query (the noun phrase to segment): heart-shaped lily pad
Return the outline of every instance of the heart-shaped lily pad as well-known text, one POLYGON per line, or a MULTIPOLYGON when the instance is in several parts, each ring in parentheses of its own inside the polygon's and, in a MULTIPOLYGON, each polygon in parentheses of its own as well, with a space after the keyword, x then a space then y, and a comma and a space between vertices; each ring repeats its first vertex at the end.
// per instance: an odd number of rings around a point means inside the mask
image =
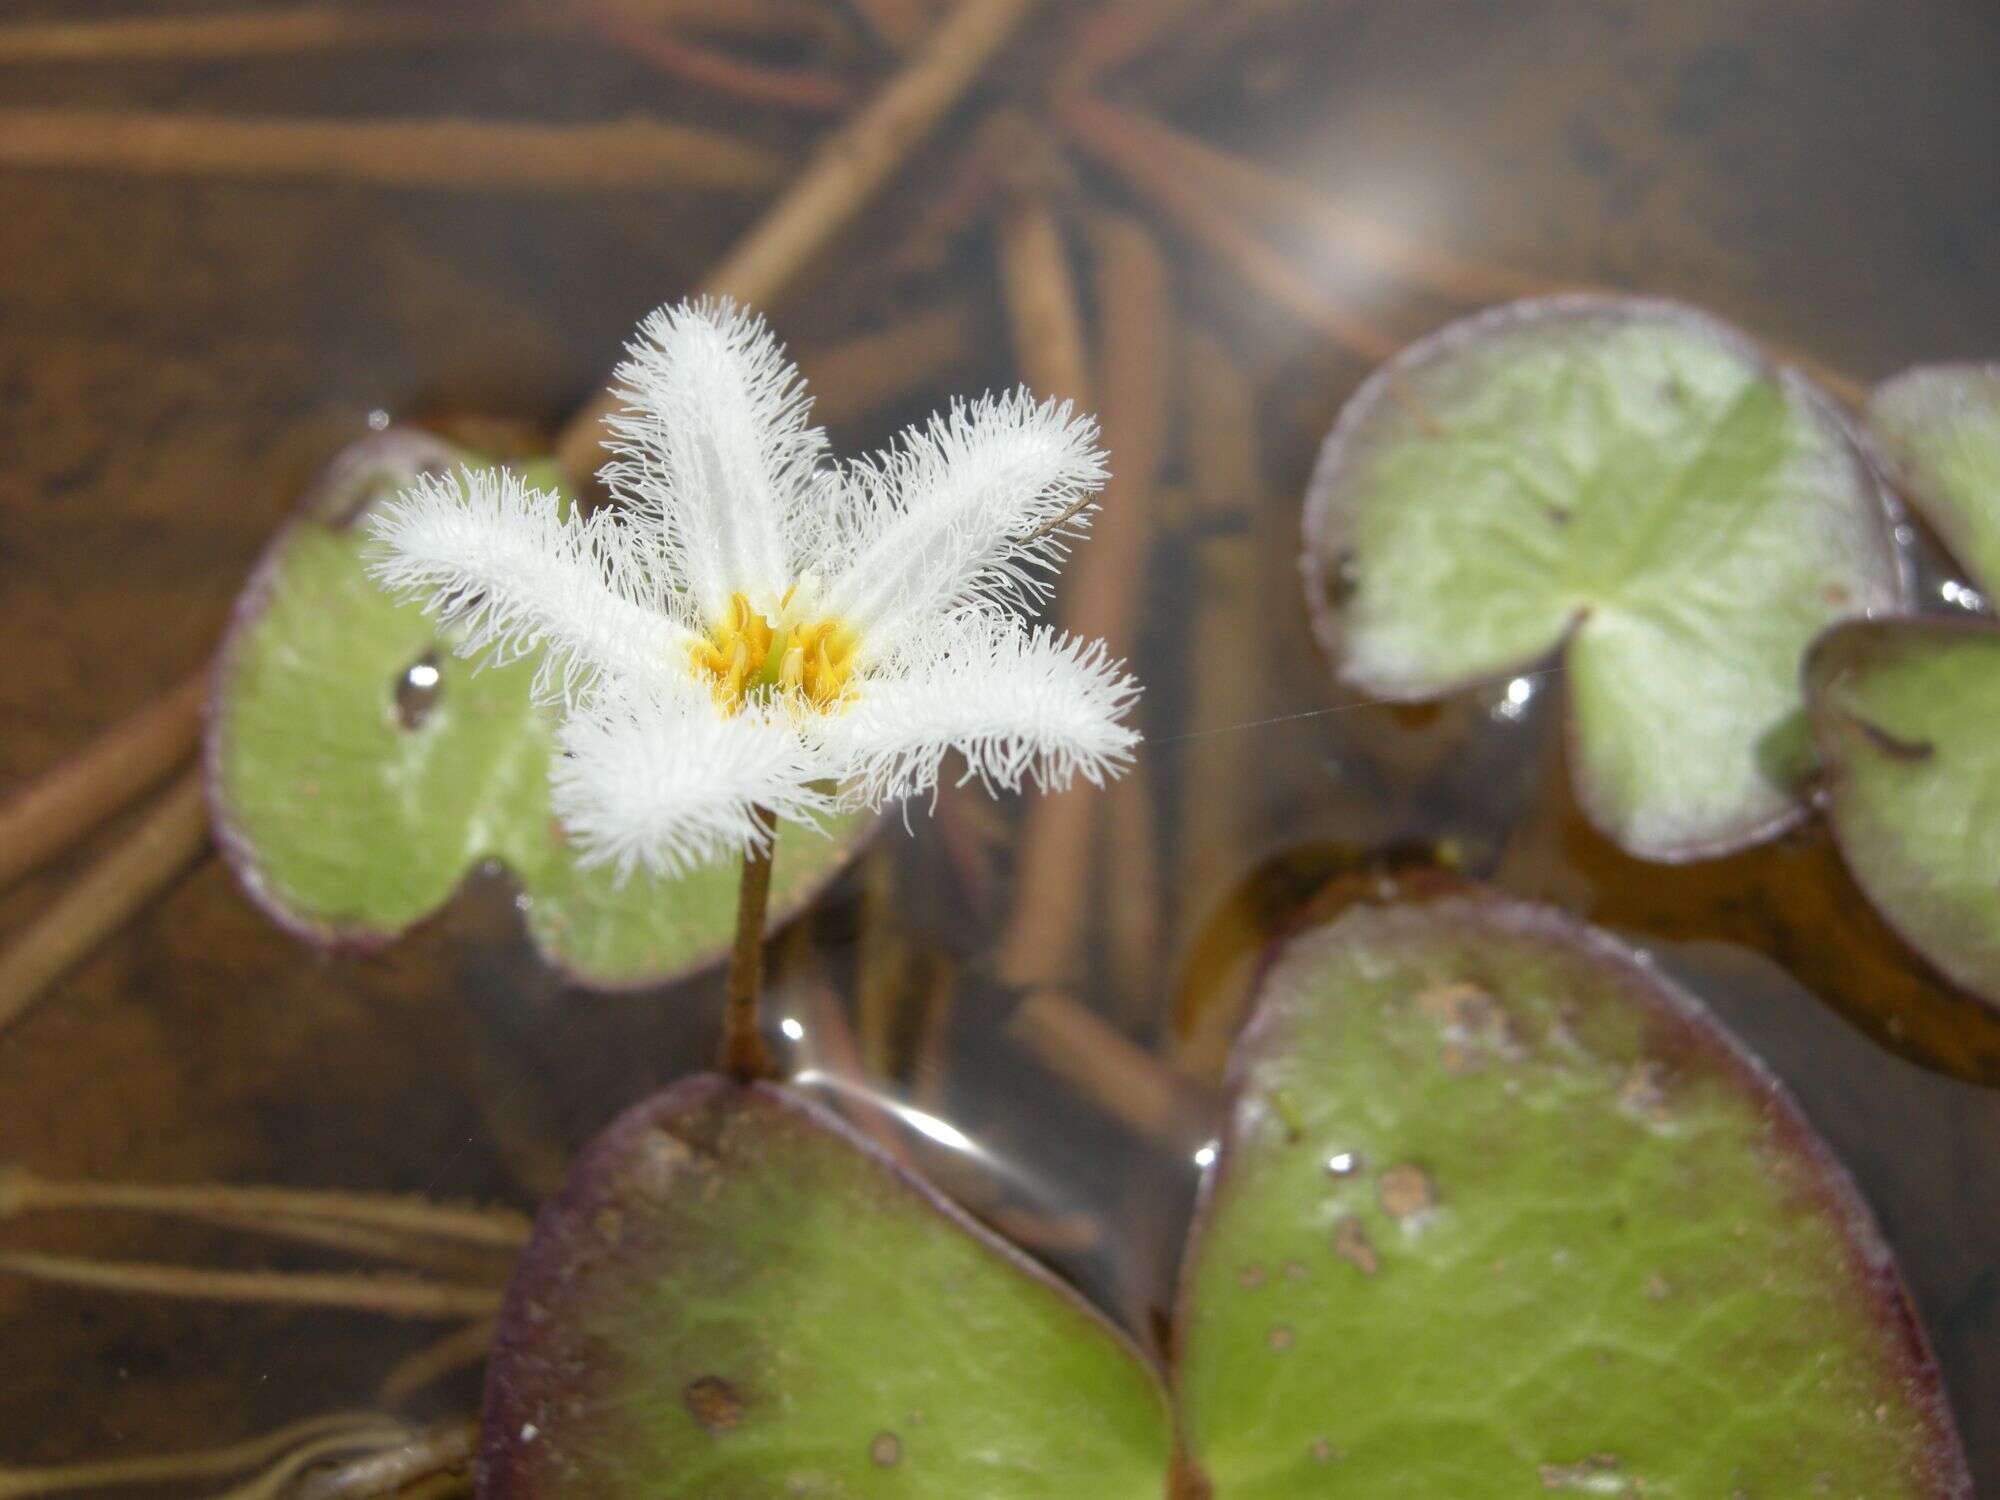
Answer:
POLYGON ((562 1194, 544 1210, 507 1300, 489 1374, 478 1487, 487 1500, 673 1500, 730 1496, 1045 1497, 1049 1500, 1160 1500, 1172 1448, 1160 1380, 1103 1318, 816 1106, 778 1088, 697 1077, 629 1111, 586 1151, 562 1194))
POLYGON ((1851 623, 1831 632, 1815 647, 1806 668, 1812 723, 1825 781, 1829 821, 1855 879, 1885 918, 1946 977, 1989 1002, 2000 1006, 2000 628, 1983 622, 1910 619, 1851 623))
POLYGON ((1233 1109, 1190 1241, 1177 1314, 1173 1431, 1155 1374, 1099 1317, 817 1106, 778 1087, 692 1079, 629 1112, 588 1150, 541 1219, 510 1290, 488 1377, 478 1492, 487 1500, 711 1496, 1155 1496, 1178 1500, 1525 1494, 1969 1497, 1971 1487, 1935 1369, 1887 1251, 1851 1184, 1772 1077, 1635 954, 1557 912, 1456 889, 1419 904, 1357 907, 1290 943, 1271 972, 1232 1067, 1233 1109))
POLYGON ((1870 431, 1910 502, 1922 513, 1982 591, 1991 597, 2000 592, 2000 364, 1963 363, 1916 367, 1878 386, 1870 396, 1866 413, 1870 431))
POLYGON ((1901 608, 1910 592, 1885 496, 1834 407, 1796 372, 1772 368, 1743 336, 1696 311, 1648 300, 1579 295, 1515 303, 1454 324, 1389 361, 1351 399, 1327 443, 1306 505, 1304 573, 1317 628, 1346 681, 1391 699, 1424 699, 1527 666, 1562 648, 1571 702, 1570 742, 1580 801, 1593 822, 1635 855, 1665 861, 1713 855, 1774 834, 1802 811, 1786 773, 1801 707, 1798 673, 1805 647, 1825 625, 1851 615, 1901 608))
MULTIPOLYGON (((540 951, 585 984, 617 988, 665 980, 719 958, 733 931, 737 874, 721 864, 672 880, 629 879, 621 888, 610 870, 580 868, 549 809, 547 777, 554 746, 551 718, 531 700, 532 661, 483 669, 456 656, 420 608, 391 599, 367 576, 365 510, 430 470, 459 466, 469 458, 422 433, 392 430, 354 446, 334 461, 260 562, 242 596, 217 668, 206 753, 218 839, 249 893, 282 925, 314 941, 367 944, 386 941, 445 904, 469 871, 487 859, 505 863, 522 887, 526 923, 540 951)), ((780 830, 772 899, 781 913, 803 903, 842 867, 872 823, 859 814, 832 825, 831 837, 791 826, 780 830)))
POLYGON ((1511 1497, 1547 1492, 1631 1496, 1969 1496, 1971 1488, 1937 1377, 1888 1254, 1855 1190, 1772 1078, 1635 954, 1555 911, 1482 896, 1450 895, 1425 904, 1355 908, 1292 941, 1276 963, 1232 1065, 1234 1108, 1193 1237, 1183 1284, 1177 1383, 1186 1450, 1227 1500, 1288 1500, 1305 1495, 1511 1497))

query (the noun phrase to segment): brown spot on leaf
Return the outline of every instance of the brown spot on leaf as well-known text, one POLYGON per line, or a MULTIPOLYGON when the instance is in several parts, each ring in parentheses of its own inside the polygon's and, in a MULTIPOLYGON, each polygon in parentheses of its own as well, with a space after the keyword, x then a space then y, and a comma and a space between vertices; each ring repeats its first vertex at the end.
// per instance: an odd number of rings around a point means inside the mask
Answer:
POLYGON ((1478 1029, 1494 1006, 1493 998, 1482 988, 1468 981, 1454 980, 1436 983, 1419 992, 1415 1001, 1420 1012, 1441 1026, 1465 1029, 1478 1029))
POLYGON ((698 1424, 707 1432, 720 1433, 736 1429, 744 1419, 745 1403, 738 1391, 727 1381, 718 1376, 707 1375, 689 1382, 682 1390, 683 1403, 698 1424))
POLYGON ((1367 1276, 1374 1276, 1379 1268, 1379 1259, 1360 1220, 1350 1215, 1337 1222, 1333 1234, 1333 1250, 1367 1276))
POLYGON ((1309 1452, 1314 1461, 1321 1464, 1329 1463, 1340 1456, 1338 1452, 1327 1437, 1319 1437, 1310 1446, 1309 1452))
POLYGON ((1384 1211, 1397 1220, 1406 1219, 1432 1207, 1436 1200, 1433 1185, 1425 1171, 1412 1164, 1400 1164, 1384 1170, 1378 1182, 1378 1199, 1384 1211))
POLYGON ((1282 1325, 1272 1326, 1267 1336, 1267 1343, 1272 1350, 1282 1351, 1291 1348, 1294 1342, 1294 1334, 1290 1328, 1282 1325))
POLYGON ((1238 1274, 1238 1283, 1243 1290, 1257 1290, 1265 1284, 1267 1277, 1265 1269, 1260 1264, 1252 1263, 1242 1268, 1238 1274))
POLYGON ((1627 1109, 1656 1121, 1664 1121, 1670 1117, 1665 1068, 1656 1061, 1643 1059, 1633 1064, 1619 1086, 1619 1101, 1627 1109))
POLYGON ((878 1467, 892 1467, 899 1463, 902 1453, 900 1438, 894 1432, 884 1431, 876 1434, 869 1444, 869 1458, 878 1467))

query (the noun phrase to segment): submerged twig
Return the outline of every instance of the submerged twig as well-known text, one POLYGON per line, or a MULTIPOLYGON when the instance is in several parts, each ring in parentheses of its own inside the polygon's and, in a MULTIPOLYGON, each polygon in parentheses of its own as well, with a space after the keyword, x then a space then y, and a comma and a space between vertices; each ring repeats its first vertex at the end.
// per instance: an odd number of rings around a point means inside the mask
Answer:
POLYGON ((1431 246, 1331 200, 1252 161, 1240 158, 1131 109, 1092 99, 1076 99, 1067 106, 1070 123, 1130 162, 1146 162, 1148 173, 1176 173, 1214 201, 1242 213, 1268 219, 1283 219, 1312 228, 1332 247, 1401 281, 1449 300, 1480 303, 1580 289, 1580 281, 1521 270, 1431 246))
POLYGON ((175 174, 208 177, 330 181, 406 187, 556 192, 595 192, 680 187, 754 192, 771 186, 784 171, 780 157, 757 145, 692 125, 634 120, 569 126, 462 120, 345 120, 257 119, 173 113, 24 108, 0 111, 0 166, 175 174))
POLYGON ((52 984, 196 862, 208 847, 209 833, 200 771, 189 771, 145 811, 137 825, 21 933, 0 957, 0 1031, 4 1031, 52 984))
MULTIPOLYGON (((1258 454, 1256 401, 1250 383, 1231 355, 1209 336, 1193 331, 1183 341, 1181 365, 1186 378, 1192 503, 1188 541, 1194 567, 1194 605, 1190 627, 1191 692, 1184 722, 1192 728, 1249 723, 1268 711, 1267 652, 1260 641, 1256 539, 1247 522, 1261 511, 1265 495, 1258 454)), ((1191 902, 1210 898, 1220 877, 1243 858, 1247 839, 1246 794, 1257 776, 1253 745, 1239 736, 1220 735, 1188 745, 1182 752, 1181 898, 1191 902)))
POLYGON ((865 416, 934 382, 973 359, 980 349, 981 323, 968 299, 957 298, 911 312, 886 325, 833 343, 798 350, 798 363, 810 387, 815 390, 814 420, 832 424, 865 416))
MULTIPOLYGON (((423 46, 488 39, 495 35, 522 32, 561 35, 577 30, 564 6, 524 3, 483 9, 476 17, 444 7, 305 6, 190 15, 127 15, 88 20, 23 22, 0 26, 0 63, 180 62, 378 47, 423 46)), ((822 41, 839 30, 838 21, 814 0, 645 0, 645 20, 702 34, 762 41, 822 41)))
MULTIPOLYGON (((1088 87, 1104 76, 1140 58, 1163 37, 1183 24, 1190 13, 1216 0, 1108 0, 1087 15, 1071 36, 1057 81, 1064 88, 1088 87)), ((1240 0, 1225 0, 1234 5, 1240 0)))
POLYGON ((800 975, 797 992, 801 997, 813 1066, 798 1075, 798 1082, 828 1092, 835 1109, 893 1160, 915 1169, 909 1147, 892 1109, 881 1100, 882 1079, 867 1072, 860 1046, 838 997, 822 974, 800 975))
POLYGON ((945 264, 955 243, 986 216, 1006 184, 1019 178, 1019 164, 1031 141, 1048 146, 1048 136, 1020 107, 1000 105, 973 126, 947 163, 927 180, 932 188, 889 256, 888 268, 894 275, 921 275, 934 272, 945 264))
POLYGON ((812 113, 839 112, 855 102, 855 89, 843 78, 812 68, 775 66, 748 60, 686 40, 670 32, 607 8, 587 12, 587 25, 626 52, 673 78, 754 106, 812 113))
POLYGON ((473 1318, 496 1311, 501 1295, 498 1287, 458 1285, 390 1273, 232 1271, 145 1262, 113 1262, 26 1251, 0 1252, 0 1275, 14 1275, 45 1282, 129 1294, 227 1303, 329 1308, 418 1320, 473 1318))
POLYGON ((441 1473, 468 1468, 477 1446, 479 1431, 477 1423, 455 1420, 412 1435, 390 1446, 304 1478, 292 1494, 292 1500, 358 1500, 397 1493, 406 1486, 441 1473))
POLYGON ((872 1076, 885 1079, 892 1070, 894 1041, 912 970, 911 946, 900 927, 896 864, 888 848, 880 844, 863 859, 861 899, 855 961, 855 992, 857 1063, 872 1076))
POLYGON ((1236 269, 1253 288, 1305 324, 1352 353, 1372 363, 1388 359, 1404 341, 1369 319, 1332 301, 1319 282, 1300 271, 1243 225, 1242 220, 1170 161, 1147 149, 1144 139, 1122 128, 1122 116, 1093 100, 1075 96, 1062 102, 1056 113, 1074 140, 1189 236, 1236 269))
POLYGON ((367 1458, 405 1443, 404 1430, 394 1430, 378 1435, 331 1435, 299 1445, 258 1474, 218 1494, 214 1500, 274 1500, 294 1493, 293 1486, 303 1473, 320 1465, 357 1453, 367 1458))
POLYGON ((1046 987, 1024 996, 1009 1023, 1009 1032, 1049 1070, 1143 1136, 1173 1140, 1188 1116, 1188 1094, 1183 1085, 1150 1054, 1070 995, 1046 987))
POLYGON ((1012 194, 1001 215, 999 230, 999 264, 1018 365, 1029 386, 1040 396, 1068 399, 1087 409, 1090 403, 1090 379, 1081 309, 1063 230, 1050 197, 1040 190, 1012 194))
MULTIPOLYGON (((798 274, 805 262, 846 226, 965 90, 1035 5, 1036 0, 963 0, 931 33, 919 54, 818 150, 812 163, 703 282, 703 290, 754 305, 768 305, 798 274)), ((608 394, 587 405, 563 430, 555 455, 572 474, 593 472, 599 462, 603 420, 615 403, 608 394)))
POLYGON ((497 1251, 458 1243, 441 1242, 386 1230, 325 1220, 277 1216, 256 1216, 215 1213, 189 1216, 215 1227, 300 1244, 459 1278, 503 1283, 511 1266, 497 1251))
POLYGON ((923 1010, 918 1023, 910 1079, 916 1104, 928 1113, 941 1116, 946 1109, 950 1069, 948 1065, 951 1025, 956 995, 957 974, 951 960, 941 953, 931 953, 923 990, 923 1010))
POLYGON ((90 20, 15 23, 0 28, 0 63, 96 63, 141 61, 189 62, 224 58, 420 44, 465 37, 469 28, 446 17, 403 11, 314 6, 309 7, 184 16, 129 15, 90 20))
MULTIPOLYGON (((1185 196, 1203 195, 1213 204, 1256 218, 1287 221, 1315 230, 1325 244, 1395 281, 1453 302, 1477 304, 1572 292, 1616 293, 1617 289, 1583 279, 1539 273, 1430 245, 1247 159, 1232 154, 1132 109, 1079 96, 1065 103, 1066 121, 1121 171, 1150 183, 1183 182, 1185 196)), ((1773 350, 1853 408, 1866 404, 1867 385, 1807 354, 1777 344, 1773 350)), ((1283 302, 1302 298, 1292 276, 1278 274, 1276 252, 1259 252, 1253 258, 1260 285, 1283 302)))
POLYGON ((94 742, 14 793, 0 807, 0 890, 63 852, 189 759, 199 738, 206 671, 196 673, 158 699, 102 733, 94 742))
POLYGON ((44 1179, 20 1169, 0 1169, 0 1218, 34 1211, 87 1209, 130 1211, 209 1219, 228 1217, 246 1220, 285 1219, 356 1225, 507 1250, 515 1250, 528 1239, 530 1225, 526 1216, 509 1209, 435 1203, 425 1199, 389 1194, 218 1184, 156 1184, 44 1179))
MULTIPOLYGON (((1117 218, 1098 223, 1098 289, 1104 323, 1100 364, 1106 443, 1117 459, 1087 546, 1079 549, 1074 586, 1066 593, 1061 623, 1074 634, 1125 643, 1135 630, 1150 527, 1151 491, 1164 453, 1170 396, 1172 300, 1166 264, 1151 236, 1133 220, 1117 218)), ((1016 863, 1014 915, 999 945, 999 972, 1020 985, 1072 979, 1091 902, 1093 828, 1102 811, 1097 798, 1074 789, 1033 802, 1022 825, 1016 863)), ((1136 926, 1155 914, 1119 919, 1133 942, 1151 942, 1136 926)), ((1120 890, 1119 908, 1151 905, 1147 892, 1120 890)), ((1142 847, 1131 856, 1135 866, 1148 863, 1142 847)))
MULTIPOLYGON (((1252 519, 1268 514, 1258 452, 1256 394, 1235 359, 1208 335, 1193 331, 1182 341, 1192 494, 1187 541, 1194 584, 1188 650, 1191 683, 1184 723, 1196 727, 1252 723, 1272 711, 1269 644, 1261 637, 1260 561, 1252 519)), ((1196 935, 1250 858, 1255 829, 1250 804, 1263 769, 1262 751, 1244 735, 1214 735, 1181 746, 1175 929, 1196 935)), ((1238 1013, 1220 994, 1200 1013, 1200 1026, 1181 1026, 1166 1039, 1168 1065, 1191 1077, 1209 1077, 1220 1071, 1216 1047, 1226 1047, 1238 1013)), ((1186 986, 1196 945, 1192 937, 1179 944, 1177 979, 1186 986)))
POLYGON ((935 21, 934 7, 929 0, 848 0, 849 4, 879 41, 897 52, 907 52, 920 43, 935 21))
POLYGON ((390 1368, 379 1385, 378 1393, 384 1404, 397 1405, 415 1393, 485 1360, 490 1350, 497 1323, 497 1318, 487 1317, 466 1324, 421 1347, 390 1368))
POLYGON ((403 1424, 377 1412, 340 1412, 308 1418, 258 1436, 220 1446, 179 1453, 28 1468, 0 1466, 0 1500, 27 1500, 31 1497, 218 1478, 242 1472, 276 1460, 289 1451, 329 1439, 344 1439, 351 1444, 398 1441, 408 1430, 403 1424))

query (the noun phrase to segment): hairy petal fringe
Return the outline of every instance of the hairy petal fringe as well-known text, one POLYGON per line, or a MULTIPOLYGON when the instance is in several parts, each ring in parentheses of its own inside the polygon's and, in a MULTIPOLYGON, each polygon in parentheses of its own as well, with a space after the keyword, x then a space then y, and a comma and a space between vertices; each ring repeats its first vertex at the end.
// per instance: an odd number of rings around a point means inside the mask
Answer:
POLYGON ((367 523, 380 549, 368 564, 372 576, 392 593, 419 600, 440 625, 455 633, 454 649, 502 665, 541 651, 536 694, 570 703, 601 678, 660 680, 687 633, 670 615, 660 582, 644 562, 631 529, 609 510, 579 520, 556 493, 529 489, 518 476, 502 471, 468 469, 428 477, 372 512, 367 523))
POLYGON ((616 371, 614 392, 627 409, 609 419, 611 459, 600 473, 606 484, 636 515, 644 518, 669 569, 711 621, 718 616, 733 591, 748 591, 760 607, 769 607, 763 594, 782 590, 810 558, 824 525, 814 473, 828 453, 824 433, 810 425, 811 400, 796 370, 762 319, 725 300, 706 299, 657 310, 645 320, 616 371))
POLYGON ((1107 472, 1093 419, 1075 414, 1069 403, 1037 402, 1024 388, 1007 395, 954 404, 949 412, 905 433, 896 450, 847 470, 841 530, 852 539, 830 569, 825 608, 857 630, 872 661, 896 655, 922 632, 969 605, 999 612, 1035 608, 1046 598, 1071 541, 1087 526, 1090 506, 1076 507, 1101 487, 1107 472))
POLYGON ((810 824, 832 807, 832 799, 812 784, 817 771, 783 704, 754 705, 725 718, 708 702, 683 693, 643 692, 607 695, 567 720, 557 732, 562 753, 551 769, 552 806, 586 866, 612 864, 621 883, 638 870, 655 877, 672 877, 721 857, 763 849, 766 837, 754 809, 766 807, 785 820, 810 824))
POLYGON ((1127 768, 1141 736, 1122 721, 1138 699, 1140 688, 1102 644, 1060 634, 1047 627, 1028 629, 1016 620, 971 611, 934 632, 923 648, 906 654, 898 672, 870 679, 850 705, 824 722, 823 745, 842 776, 844 805, 872 807, 934 790, 947 754, 956 752, 966 761, 962 782, 976 778, 989 790, 1061 790, 1079 778, 1098 786, 1127 768))

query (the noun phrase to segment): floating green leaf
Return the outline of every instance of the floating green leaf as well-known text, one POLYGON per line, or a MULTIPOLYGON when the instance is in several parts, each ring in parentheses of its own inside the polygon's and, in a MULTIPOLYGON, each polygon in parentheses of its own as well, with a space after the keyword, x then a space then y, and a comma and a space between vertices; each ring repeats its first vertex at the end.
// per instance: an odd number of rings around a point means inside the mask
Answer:
POLYGON ((483 1500, 760 1495, 1293 1499, 1308 1497, 1596 1495, 1969 1497, 1970 1484, 1936 1372, 1888 1253, 1850 1182, 1769 1074, 1729 1042, 1697 1004, 1605 936, 1547 909, 1462 891, 1419 905, 1356 908, 1293 941, 1277 961, 1231 1069, 1234 1106, 1190 1242, 1176 1317, 1175 1436, 1154 1375, 1099 1318, 817 1107, 779 1087, 694 1078, 629 1112, 587 1151, 542 1219, 510 1289, 489 1373, 479 1480, 483 1500))
MULTIPOLYGON (((554 744, 550 719, 531 700, 532 661, 484 670, 455 656, 420 609, 388 598, 365 572, 366 530, 355 523, 371 503, 410 483, 424 468, 457 465, 465 457, 419 433, 391 432, 356 446, 337 460, 266 554, 242 597, 220 664, 206 750, 219 839, 247 889, 283 925, 316 941, 383 942, 444 905, 470 869, 489 858, 506 863, 522 887, 529 931, 543 953, 587 984, 620 987, 658 981, 709 963, 725 949, 732 934, 736 873, 719 865, 670 881, 630 880, 621 888, 607 869, 580 869, 548 808, 547 771, 554 744)), ((842 866, 870 824, 858 816, 837 824, 831 838, 798 828, 781 829, 773 898, 781 910, 796 908, 842 866)))
POLYGON ((1581 803, 1596 825, 1640 857, 1683 860, 1723 852, 1773 834, 1801 811, 1780 767, 1801 706, 1798 673, 1803 651, 1823 626, 1849 615, 1899 608, 1908 592, 1884 497, 1836 411, 1795 372, 1775 370, 1736 332, 1687 308, 1636 299, 1568 297, 1513 304, 1455 324, 1390 361, 1349 402, 1324 451, 1306 508, 1306 587, 1320 633, 1347 681, 1393 699, 1422 699, 1529 666, 1562 647, 1571 702, 1571 748, 1581 803))
POLYGON ((1424 905, 1356 908, 1293 941, 1278 960, 1233 1063, 1234 1108, 1184 1269, 1177 1381, 1185 1447, 1223 1500, 1435 1494, 1461 1500, 1549 1493, 1638 1496, 1968 1496, 1971 1489, 1935 1373, 1888 1255, 1854 1189, 1772 1078, 1637 956, 1555 911, 1463 894, 1424 905))
POLYGON ((487 1500, 780 1496, 1160 1500, 1171 1449, 1166 1402, 1157 1376, 1109 1326, 1071 1293, 878 1154, 828 1113, 780 1089, 703 1077, 687 1081, 625 1114, 579 1160, 563 1193, 544 1212, 509 1294, 488 1380, 480 1474, 487 1500))
POLYGON ((1828 633, 1809 658, 1807 680, 1813 730, 1824 772, 1829 820, 1855 879, 1885 918, 1946 977, 2000 1006, 2000 628, 1984 622, 1906 619, 1848 624, 1828 633))
POLYGON ((1977 585, 1990 596, 2000 592, 2000 364, 1947 364, 1914 368, 1876 387, 1868 402, 1867 417, 1872 435, 1910 501, 1928 520, 1977 585))

